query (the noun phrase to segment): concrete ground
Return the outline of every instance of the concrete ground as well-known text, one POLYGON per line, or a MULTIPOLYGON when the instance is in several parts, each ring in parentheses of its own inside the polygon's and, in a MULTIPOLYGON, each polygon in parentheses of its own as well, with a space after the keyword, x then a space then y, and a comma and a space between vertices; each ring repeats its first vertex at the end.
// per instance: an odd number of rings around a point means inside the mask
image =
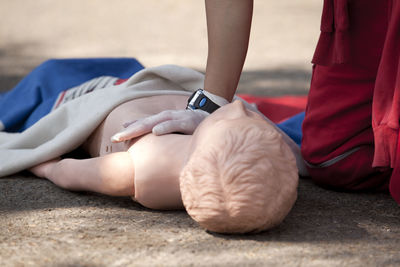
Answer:
MULTIPOLYGON (((300 180, 298 201, 285 221, 277 228, 257 235, 220 235, 204 231, 183 211, 160 212, 146 209, 126 198, 114 198, 88 193, 76 193, 63 190, 46 181, 24 172, 0 179, 0 266, 277 266, 400 266, 400 208, 387 194, 366 193, 358 194, 329 191, 315 185, 307 179, 300 180)), ((203 1, 165 0, 119 0, 115 1, 95 0, 80 1, 22 0, 0 0, 0 91, 9 90, 36 65, 47 58, 88 57, 136 57, 146 66, 176 64, 194 68, 203 71, 207 52, 206 32, 203 1)), ((279 1, 256 1, 250 49, 238 92, 266 95, 306 94, 310 76, 310 61, 318 35, 322 0, 279 1)))

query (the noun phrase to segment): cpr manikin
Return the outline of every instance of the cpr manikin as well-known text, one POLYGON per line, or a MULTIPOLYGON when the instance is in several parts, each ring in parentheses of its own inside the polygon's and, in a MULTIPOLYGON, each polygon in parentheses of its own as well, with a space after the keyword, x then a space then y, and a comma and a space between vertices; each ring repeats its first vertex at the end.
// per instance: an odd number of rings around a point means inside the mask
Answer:
POLYGON ((123 123, 134 118, 139 119, 159 112, 166 109, 183 109, 187 100, 186 96, 165 95, 137 99, 124 103, 113 110, 82 146, 92 158, 80 160, 74 159, 55 159, 30 169, 37 176, 47 178, 63 188, 71 190, 87 190, 115 196, 129 196, 144 206, 154 209, 179 209, 185 207, 190 216, 206 229, 223 233, 240 233, 265 230, 280 223, 288 213, 296 200, 297 192, 298 174, 294 155, 279 133, 259 115, 246 109, 240 100, 219 109, 206 118, 199 126, 193 135, 171 134, 159 136, 148 134, 132 140, 113 144, 110 139, 117 132, 121 131, 123 123))

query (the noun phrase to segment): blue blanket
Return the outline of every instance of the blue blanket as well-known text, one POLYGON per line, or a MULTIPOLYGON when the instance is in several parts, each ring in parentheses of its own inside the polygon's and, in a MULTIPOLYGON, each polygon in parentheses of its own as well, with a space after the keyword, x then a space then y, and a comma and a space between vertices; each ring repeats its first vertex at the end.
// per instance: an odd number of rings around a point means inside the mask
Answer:
POLYGON ((144 68, 136 59, 126 58, 99 58, 97 59, 57 59, 49 60, 40 65, 36 68, 28 75, 12 90, 0 95, 0 131, 15 132, 21 132, 28 128, 44 116, 49 113, 54 106, 61 92, 81 84, 99 76, 109 76, 121 78, 128 78, 138 71, 144 68))
POLYGON ((301 145, 302 133, 302 124, 304 120, 305 114, 305 112, 302 112, 298 114, 293 116, 286 120, 276 125, 282 130, 300 146, 301 145))

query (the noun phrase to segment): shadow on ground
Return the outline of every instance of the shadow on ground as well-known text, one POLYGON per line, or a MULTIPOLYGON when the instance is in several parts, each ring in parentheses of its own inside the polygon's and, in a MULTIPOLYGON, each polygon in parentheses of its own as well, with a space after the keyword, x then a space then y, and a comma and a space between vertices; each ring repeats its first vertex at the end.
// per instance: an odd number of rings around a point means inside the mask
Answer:
MULTIPOLYGON (((400 215, 400 210, 388 194, 378 193, 354 193, 336 192, 320 188, 314 185, 310 180, 303 178, 300 183, 298 200, 292 211, 283 224, 276 228, 260 234, 254 234, 242 236, 210 234, 218 238, 230 240, 282 241, 299 242, 315 242, 335 240, 345 242, 369 238, 368 225, 378 226, 399 231, 398 219, 400 215)), ((143 218, 143 222, 148 228, 150 223, 155 227, 162 225, 174 228, 176 224, 176 217, 181 219, 181 227, 190 228, 195 224, 184 212, 176 211, 155 211, 147 209, 134 202, 129 198, 111 197, 89 193, 81 193, 71 192, 58 188, 49 181, 35 178, 27 172, 0 179, 1 194, 0 199, 0 211, 2 215, 8 216, 19 213, 39 211, 47 211, 69 209, 88 209, 92 208, 125 210, 126 216, 119 216, 119 220, 128 223, 136 212, 152 215, 147 218, 143 218), (152 223, 152 216, 166 216, 160 224, 152 223)))

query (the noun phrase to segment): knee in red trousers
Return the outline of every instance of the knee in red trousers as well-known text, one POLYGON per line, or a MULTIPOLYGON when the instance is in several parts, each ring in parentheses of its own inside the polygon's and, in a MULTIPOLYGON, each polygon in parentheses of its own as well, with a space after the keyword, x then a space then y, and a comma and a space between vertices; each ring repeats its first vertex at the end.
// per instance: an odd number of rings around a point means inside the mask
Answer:
MULTIPOLYGON (((373 158, 373 146, 363 146, 351 154, 335 163, 324 166, 325 165, 314 165, 308 164, 308 169, 311 179, 317 184, 323 187, 336 190, 345 191, 387 191, 391 173, 391 169, 384 169, 372 168, 371 165, 373 158)), ((309 155, 303 154, 303 158, 307 159, 309 155)))

